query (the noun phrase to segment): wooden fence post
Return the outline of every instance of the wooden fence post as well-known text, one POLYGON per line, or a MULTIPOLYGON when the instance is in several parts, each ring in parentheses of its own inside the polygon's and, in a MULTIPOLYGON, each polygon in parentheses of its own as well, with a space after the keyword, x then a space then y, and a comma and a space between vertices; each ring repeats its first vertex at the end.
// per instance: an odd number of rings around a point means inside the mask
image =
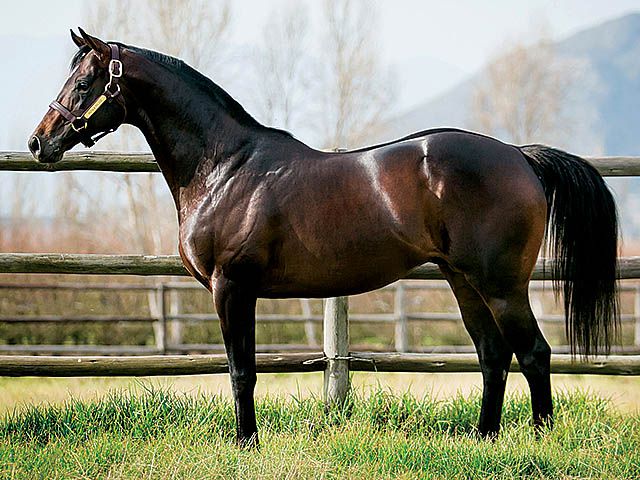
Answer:
POLYGON ((405 290, 402 281, 398 281, 396 284, 394 299, 394 316, 396 317, 395 324, 395 348, 397 352, 408 352, 408 329, 407 318, 404 306, 404 296, 405 290))
POLYGON ((634 330, 634 346, 640 346, 640 286, 637 286, 635 291, 634 304, 635 327, 634 330))
POLYGON ((182 320, 172 318, 180 314, 181 300, 178 289, 172 288, 169 291, 169 301, 170 299, 169 312, 172 319, 168 322, 167 331, 167 338, 166 342, 169 347, 180 346, 183 342, 182 338, 183 324, 182 320))
POLYGON ((164 284, 160 284, 155 291, 156 297, 156 311, 157 319, 155 331, 156 346, 159 351, 164 354, 166 353, 166 340, 167 336, 166 313, 165 288, 164 284))
POLYGON ((164 306, 164 296, 159 285, 152 289, 150 289, 147 293, 149 312, 150 316, 156 320, 152 324, 156 346, 156 349, 162 354, 165 350, 165 329, 164 322, 162 321, 164 306))
POLYGON ((324 373, 324 393, 326 406, 341 405, 345 402, 349 388, 349 363, 348 310, 348 297, 326 298, 324 304, 323 330, 324 342, 324 353, 327 358, 327 364, 324 373))
POLYGON ((312 319, 312 312, 309 298, 300 298, 300 302, 302 313, 306 320, 304 323, 305 333, 307 340, 307 345, 314 347, 319 346, 316 337, 316 326, 312 319))

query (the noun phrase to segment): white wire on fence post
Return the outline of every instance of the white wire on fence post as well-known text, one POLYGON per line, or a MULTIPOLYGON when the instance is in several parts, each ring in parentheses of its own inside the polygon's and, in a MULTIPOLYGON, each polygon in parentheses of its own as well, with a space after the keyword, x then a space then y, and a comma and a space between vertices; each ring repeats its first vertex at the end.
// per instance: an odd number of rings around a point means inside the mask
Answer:
POLYGON ((341 405, 345 402, 349 388, 349 361, 348 310, 348 297, 325 298, 324 305, 323 334, 324 340, 324 353, 327 358, 327 364, 324 374, 324 393, 326 406, 341 405))
POLYGON ((404 296, 405 290, 402 281, 398 281, 396 284, 394 299, 395 332, 395 348, 397 352, 408 352, 408 328, 407 319, 404 306, 404 296))

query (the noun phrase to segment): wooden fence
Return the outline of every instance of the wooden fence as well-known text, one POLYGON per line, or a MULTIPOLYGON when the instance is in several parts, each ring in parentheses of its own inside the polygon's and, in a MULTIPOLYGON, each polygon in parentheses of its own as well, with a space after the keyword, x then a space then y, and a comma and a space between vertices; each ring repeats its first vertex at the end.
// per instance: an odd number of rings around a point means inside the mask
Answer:
MULTIPOLYGON (((459 372, 480 371, 474 354, 355 353, 349 351, 348 322, 348 297, 326 299, 323 320, 324 343, 322 352, 269 354, 257 354, 257 363, 259 372, 292 372, 325 371, 325 394, 328 402, 341 402, 348 388, 348 371, 384 371, 459 372)), ((122 357, 68 357, 0 355, 0 375, 7 376, 174 375, 227 372, 228 368, 224 355, 177 356, 173 355, 122 357)), ((44 254, 0 254, 0 273, 107 274, 142 275, 187 275, 176 256, 127 256, 44 254)), ((150 154, 70 153, 59 163, 47 165, 35 163, 28 154, 20 152, 0 152, 0 170, 25 171, 52 171, 85 170, 127 172, 154 172, 158 170, 150 154)), ((566 355, 553 355, 552 373, 640 375, 640 356, 633 355, 615 356, 578 362, 566 355)), ((640 157, 595 157, 589 159, 604 176, 625 176, 640 175, 640 157)), ((640 279, 640 257, 621 258, 620 277, 627 279, 640 279)), ((424 265, 412 271, 407 279, 440 279, 441 275, 434 265, 424 265)), ((539 280, 550 279, 550 262, 539 261, 532 277, 539 280)), ((398 330, 404 329, 403 322, 398 322, 398 330)))
MULTIPOLYGON (((185 313, 183 297, 185 293, 203 291, 202 286, 195 282, 164 281, 152 283, 0 283, 0 298, 19 291, 28 298, 44 291, 117 293, 122 294, 146 294, 147 306, 144 314, 8 314, 0 311, 0 324, 71 324, 88 323, 111 324, 144 323, 153 326, 154 345, 74 345, 40 344, 0 344, 0 353, 22 354, 89 355, 134 355, 194 353, 224 353, 224 345, 220 343, 183 343, 184 326, 207 322, 218 322, 220 318, 215 313, 185 313)), ((393 325, 393 343, 395 352, 430 353, 471 353, 475 351, 473 345, 415 345, 410 342, 409 324, 455 322, 462 328, 462 321, 459 311, 411 311, 408 304, 426 291, 429 296, 451 292, 447 282, 435 280, 430 282, 402 280, 383 288, 377 292, 387 292, 391 301, 386 306, 387 313, 349 313, 349 323, 393 325)), ((324 320, 321 313, 313 313, 310 299, 299 298, 297 307, 298 313, 257 313, 257 324, 292 323, 304 326, 304 343, 257 343, 257 352, 264 353, 316 351, 319 347, 317 326, 324 320)), ((623 325, 632 324, 632 345, 613 347, 615 353, 640 354, 640 285, 623 284, 620 291, 633 299, 633 312, 620 315, 623 325)), ((545 312, 545 294, 551 293, 551 287, 534 281, 530 287, 530 298, 537 319, 544 329, 559 324, 564 325, 564 315, 545 312)), ((351 351, 372 351, 371 345, 351 343, 351 351)), ((570 349, 568 345, 553 345, 553 353, 568 353, 570 349)), ((451 306, 457 306, 451 294, 451 306)), ((187 309, 193 312, 193 308, 188 302, 187 309)))

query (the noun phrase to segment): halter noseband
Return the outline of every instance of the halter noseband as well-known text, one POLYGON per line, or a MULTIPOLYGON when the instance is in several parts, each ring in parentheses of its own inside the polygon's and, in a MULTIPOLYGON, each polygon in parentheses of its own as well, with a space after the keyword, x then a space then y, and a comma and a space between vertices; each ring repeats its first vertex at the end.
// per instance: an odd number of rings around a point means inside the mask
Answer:
POLYGON ((81 143, 90 149, 99 139, 116 130, 118 127, 113 128, 104 132, 100 133, 93 137, 86 135, 83 131, 87 129, 89 118, 95 114, 105 102, 109 102, 119 96, 121 90, 118 82, 123 73, 123 66, 120 60, 119 47, 114 44, 109 44, 111 52, 111 58, 108 66, 109 76, 109 81, 106 85, 103 93, 89 106, 84 111, 78 115, 75 114, 56 100, 55 100, 48 106, 62 115, 71 125, 74 130, 82 135, 81 143))

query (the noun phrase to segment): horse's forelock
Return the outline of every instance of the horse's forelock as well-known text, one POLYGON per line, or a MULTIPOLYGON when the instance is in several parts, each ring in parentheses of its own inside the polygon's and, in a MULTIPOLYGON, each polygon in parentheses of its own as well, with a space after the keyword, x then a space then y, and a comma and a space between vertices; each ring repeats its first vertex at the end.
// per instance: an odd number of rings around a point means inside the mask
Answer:
POLYGON ((86 55, 91 49, 88 45, 84 45, 75 53, 71 61, 70 66, 70 70, 73 70, 80 62, 86 55))

